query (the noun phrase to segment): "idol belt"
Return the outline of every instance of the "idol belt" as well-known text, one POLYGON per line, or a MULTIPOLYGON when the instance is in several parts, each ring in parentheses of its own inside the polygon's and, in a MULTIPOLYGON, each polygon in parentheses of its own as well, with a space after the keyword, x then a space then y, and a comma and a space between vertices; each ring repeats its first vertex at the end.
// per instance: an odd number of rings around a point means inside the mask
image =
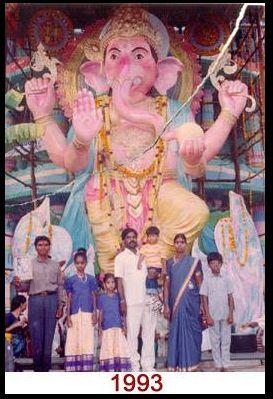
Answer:
POLYGON ((30 295, 32 296, 46 296, 54 294, 58 294, 57 293, 56 291, 44 291, 39 293, 33 294, 30 295))

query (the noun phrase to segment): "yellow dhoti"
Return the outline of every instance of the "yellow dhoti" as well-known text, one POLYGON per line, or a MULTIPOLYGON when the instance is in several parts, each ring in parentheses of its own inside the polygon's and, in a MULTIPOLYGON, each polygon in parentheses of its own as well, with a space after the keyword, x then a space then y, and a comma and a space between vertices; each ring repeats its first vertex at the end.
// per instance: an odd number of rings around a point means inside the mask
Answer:
POLYGON ((182 233, 186 236, 187 242, 187 252, 189 253, 192 247, 194 241, 201 231, 208 220, 209 216, 209 210, 205 202, 196 195, 182 187, 177 181, 168 181, 162 185, 159 191, 157 207, 157 225, 160 230, 160 241, 165 249, 168 258, 174 254, 173 240, 176 234, 182 233))
MULTIPOLYGON (((170 180, 163 183, 159 190, 157 206, 156 223, 160 230, 160 241, 165 249, 168 258, 173 254, 173 240, 175 235, 179 233, 185 234, 187 241, 187 251, 190 252, 193 242, 205 225, 209 217, 209 210, 204 201, 194 194, 185 189, 176 180, 170 180)), ((105 273, 114 271, 114 261, 120 242, 120 233, 118 233, 113 223, 109 209, 109 203, 105 198, 100 202, 99 200, 87 201, 86 206, 90 223, 92 227, 92 231, 94 235, 100 268, 105 273)))

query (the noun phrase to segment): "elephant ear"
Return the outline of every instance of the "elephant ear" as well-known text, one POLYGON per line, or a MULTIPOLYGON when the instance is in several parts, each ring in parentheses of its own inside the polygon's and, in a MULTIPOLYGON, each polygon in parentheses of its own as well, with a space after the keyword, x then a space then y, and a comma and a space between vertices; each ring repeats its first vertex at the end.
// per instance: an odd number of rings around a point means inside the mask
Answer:
POLYGON ((101 70, 101 64, 97 62, 88 61, 84 63, 83 63, 80 68, 80 72, 85 78, 85 82, 91 87, 95 90, 97 95, 103 94, 108 92, 110 88, 108 84, 107 83, 106 78, 104 74, 101 70))
POLYGON ((159 61, 157 65, 158 65, 158 76, 154 86, 158 92, 162 95, 166 95, 167 94, 167 90, 174 86, 176 82, 178 77, 178 73, 182 72, 183 68, 184 70, 184 65, 176 58, 172 57, 168 57, 164 59, 159 61))

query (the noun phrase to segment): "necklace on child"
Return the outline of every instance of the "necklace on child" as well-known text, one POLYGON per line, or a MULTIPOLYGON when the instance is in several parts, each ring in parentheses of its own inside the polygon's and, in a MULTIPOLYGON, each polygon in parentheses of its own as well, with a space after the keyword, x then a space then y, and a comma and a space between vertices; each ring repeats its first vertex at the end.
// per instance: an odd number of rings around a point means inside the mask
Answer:
POLYGON ((78 278, 82 280, 82 282, 86 282, 87 281, 87 277, 86 274, 80 275, 78 272, 77 274, 78 278))

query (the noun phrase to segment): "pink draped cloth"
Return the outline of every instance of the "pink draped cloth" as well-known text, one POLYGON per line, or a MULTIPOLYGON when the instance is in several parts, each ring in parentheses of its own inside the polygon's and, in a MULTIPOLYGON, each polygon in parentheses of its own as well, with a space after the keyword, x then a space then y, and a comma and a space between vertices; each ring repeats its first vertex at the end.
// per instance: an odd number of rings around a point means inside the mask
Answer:
MULTIPOLYGON (((152 178, 147 179, 143 188, 141 191, 142 195, 142 201, 143 211, 139 217, 135 217, 130 214, 128 210, 127 197, 127 192, 123 182, 119 180, 120 189, 123 199, 126 211, 127 219, 127 226, 121 226, 124 228, 128 226, 135 229, 138 233, 141 232, 146 222, 149 209, 149 197, 150 191, 152 187, 152 178)), ((98 175, 92 175, 88 182, 86 186, 85 193, 85 201, 99 201, 99 196, 98 175)), ((111 191, 113 194, 116 190, 116 183, 115 179, 111 179, 111 191)))

